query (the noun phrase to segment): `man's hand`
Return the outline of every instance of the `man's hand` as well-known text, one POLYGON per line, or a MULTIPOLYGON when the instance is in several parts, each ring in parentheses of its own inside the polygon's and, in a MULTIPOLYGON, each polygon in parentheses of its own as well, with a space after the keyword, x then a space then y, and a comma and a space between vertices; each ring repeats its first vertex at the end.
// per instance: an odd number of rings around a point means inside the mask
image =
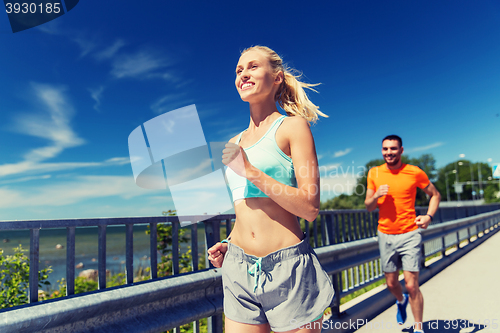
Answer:
POLYGON ((428 229, 427 228, 431 221, 431 217, 428 215, 420 215, 416 217, 415 222, 419 228, 426 229, 428 229))
POLYGON ((381 185, 378 189, 375 194, 375 198, 377 198, 377 199, 388 194, 389 189, 389 185, 381 185))
POLYGON ((218 242, 208 250, 208 254, 209 254, 208 258, 214 267, 220 268, 222 265, 224 258, 225 253, 227 252, 228 244, 226 243, 222 243, 218 242))
POLYGON ((388 194, 389 189, 389 185, 385 184, 387 185, 380 185, 376 192, 372 189, 367 188, 366 194, 365 205, 367 209, 367 210, 371 212, 377 208, 377 199, 388 194))

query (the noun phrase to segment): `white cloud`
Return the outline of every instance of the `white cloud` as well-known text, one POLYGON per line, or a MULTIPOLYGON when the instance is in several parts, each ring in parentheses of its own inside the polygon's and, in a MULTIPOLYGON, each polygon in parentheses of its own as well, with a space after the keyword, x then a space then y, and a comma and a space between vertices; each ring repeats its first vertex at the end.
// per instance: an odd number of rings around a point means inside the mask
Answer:
POLYGON ((119 50, 124 46, 127 44, 121 39, 117 39, 113 44, 103 50, 99 52, 95 53, 94 57, 98 60, 110 59, 114 57, 119 50))
POLYGON ((342 150, 335 152, 333 157, 335 158, 347 155, 349 153, 352 151, 352 148, 347 148, 344 150, 342 150))
POLYGON ((144 190, 135 185, 132 177, 124 176, 80 176, 67 181, 50 185, 38 186, 30 186, 29 189, 11 189, 7 187, 0 188, 0 208, 48 206, 63 206, 75 204, 89 199, 116 196, 129 200, 136 197, 155 193, 159 191, 144 190))
POLYGON ((116 166, 122 165, 130 163, 129 158, 114 158, 116 159, 107 160, 103 162, 70 162, 48 163, 42 163, 26 161, 16 163, 0 165, 0 177, 16 175, 26 173, 42 173, 71 170, 91 167, 95 168, 99 167, 116 166))
POLYGON ((128 164, 130 163, 130 159, 127 157, 114 157, 116 158, 111 158, 106 160, 104 163, 104 164, 111 165, 121 165, 128 164))
POLYGON ((158 55, 152 52, 142 50, 134 54, 125 54, 119 55, 113 60, 111 74, 117 78, 133 77, 134 78, 147 78, 164 75, 164 73, 159 74, 158 70, 166 67, 170 62, 163 56, 158 55))
POLYGON ((94 51, 97 47, 97 42, 88 39, 83 37, 77 37, 72 39, 72 40, 78 44, 81 50, 80 57, 84 57, 94 51))
POLYGON ((99 107, 101 102, 102 94, 104 90, 104 87, 102 86, 98 87, 100 88, 94 89, 89 88, 88 90, 91 94, 91 98, 96 102, 94 105, 94 109, 97 111, 99 111, 99 107))
POLYGON ((44 175, 40 176, 36 176, 24 177, 10 180, 0 181, 0 185, 2 185, 14 183, 20 183, 35 180, 39 180, 50 179, 51 177, 51 175, 44 175))
POLYGON ((77 37, 71 37, 66 33, 60 33, 67 36, 78 45, 81 51, 80 56, 81 58, 89 56, 100 62, 107 61, 111 64, 111 75, 116 78, 131 78, 142 79, 159 78, 167 81, 176 82, 184 82, 175 74, 172 69, 166 70, 166 68, 172 64, 172 60, 163 53, 154 49, 149 49, 143 48, 130 53, 123 50, 127 43, 124 39, 118 38, 111 44, 102 42, 99 38, 94 37, 90 38, 83 33, 79 33, 77 37))
POLYGON ((15 119, 14 130, 20 133, 44 139, 49 140, 49 145, 42 147, 35 148, 24 154, 24 160, 19 162, 0 165, 0 177, 24 174, 25 173, 43 173, 81 168, 104 166, 121 165, 129 163, 129 159, 121 157, 113 158, 103 162, 77 162, 49 163, 45 161, 55 157, 62 153, 65 149, 75 147, 84 144, 84 139, 80 138, 73 130, 71 126, 71 119, 74 113, 73 108, 64 92, 64 88, 54 86, 45 84, 38 84, 34 83, 32 86, 36 103, 42 112, 36 113, 19 115, 15 119))
POLYGON ((45 110, 41 113, 20 115, 15 119, 16 123, 13 128, 20 133, 49 140, 51 145, 34 149, 25 155, 26 161, 37 162, 54 157, 61 153, 64 149, 81 145, 85 142, 75 133, 70 126, 70 121, 74 111, 72 105, 68 102, 67 98, 64 94, 64 88, 41 84, 33 83, 34 95, 45 110))
POLYGON ((419 147, 407 149, 407 151, 405 148, 405 152, 409 153, 414 152, 421 151, 425 151, 434 148, 444 145, 444 143, 442 142, 438 142, 425 146, 419 147))
POLYGON ((162 114, 179 108, 188 105, 193 104, 193 99, 185 99, 186 93, 180 93, 178 94, 172 94, 166 95, 160 98, 150 106, 154 113, 158 114, 162 114))

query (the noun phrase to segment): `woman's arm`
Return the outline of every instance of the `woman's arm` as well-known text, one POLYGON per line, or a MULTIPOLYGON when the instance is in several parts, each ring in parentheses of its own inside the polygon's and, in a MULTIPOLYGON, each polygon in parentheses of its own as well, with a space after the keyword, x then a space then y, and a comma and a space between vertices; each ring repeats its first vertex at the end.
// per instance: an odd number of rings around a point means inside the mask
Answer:
POLYGON ((313 137, 307 121, 299 117, 290 117, 283 122, 279 130, 280 140, 289 144, 290 151, 297 181, 297 188, 285 185, 279 182, 253 166, 248 160, 244 151, 241 147, 234 145, 228 145, 224 151, 223 162, 230 167, 238 174, 248 179, 270 198, 287 211, 295 215, 303 218, 309 221, 315 220, 319 212, 320 199, 319 176, 318 164, 313 137))

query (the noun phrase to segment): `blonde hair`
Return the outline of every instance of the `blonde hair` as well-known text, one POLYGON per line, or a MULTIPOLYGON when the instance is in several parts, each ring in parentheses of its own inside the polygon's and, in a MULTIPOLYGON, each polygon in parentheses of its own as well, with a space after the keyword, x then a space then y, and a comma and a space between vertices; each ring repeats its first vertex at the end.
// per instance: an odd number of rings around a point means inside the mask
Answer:
POLYGON ((275 98, 281 108, 290 116, 299 116, 314 124, 319 118, 319 116, 328 117, 328 116, 320 111, 318 106, 317 106, 309 100, 304 88, 306 88, 316 92, 312 87, 319 85, 320 84, 308 84, 299 80, 302 74, 293 69, 287 67, 283 62, 281 58, 276 52, 269 48, 264 46, 253 46, 242 51, 241 55, 249 51, 258 50, 264 52, 268 57, 269 62, 274 72, 282 71, 284 75, 284 79, 276 93, 275 98))

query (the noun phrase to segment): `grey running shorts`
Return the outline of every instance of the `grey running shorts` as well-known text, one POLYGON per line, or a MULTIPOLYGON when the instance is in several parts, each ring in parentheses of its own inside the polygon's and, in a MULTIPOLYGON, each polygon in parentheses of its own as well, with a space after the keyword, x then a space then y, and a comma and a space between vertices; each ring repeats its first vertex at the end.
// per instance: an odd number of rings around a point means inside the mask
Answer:
POLYGON ((422 239, 419 229, 413 231, 401 234, 385 234, 379 231, 378 232, 378 238, 382 268, 382 270, 387 273, 396 272, 401 268, 405 271, 414 272, 418 272, 421 255, 421 251, 420 247, 422 239))
POLYGON ((325 310, 330 304, 334 295, 331 280, 321 266, 315 253, 305 238, 299 243, 290 247, 284 248, 260 258, 255 256, 246 254, 243 249, 229 242, 228 249, 225 255, 222 268, 222 275, 224 291, 224 312, 226 317, 236 322, 251 324, 260 324, 269 323, 272 330, 276 332, 288 331, 316 320, 320 318, 325 310))

